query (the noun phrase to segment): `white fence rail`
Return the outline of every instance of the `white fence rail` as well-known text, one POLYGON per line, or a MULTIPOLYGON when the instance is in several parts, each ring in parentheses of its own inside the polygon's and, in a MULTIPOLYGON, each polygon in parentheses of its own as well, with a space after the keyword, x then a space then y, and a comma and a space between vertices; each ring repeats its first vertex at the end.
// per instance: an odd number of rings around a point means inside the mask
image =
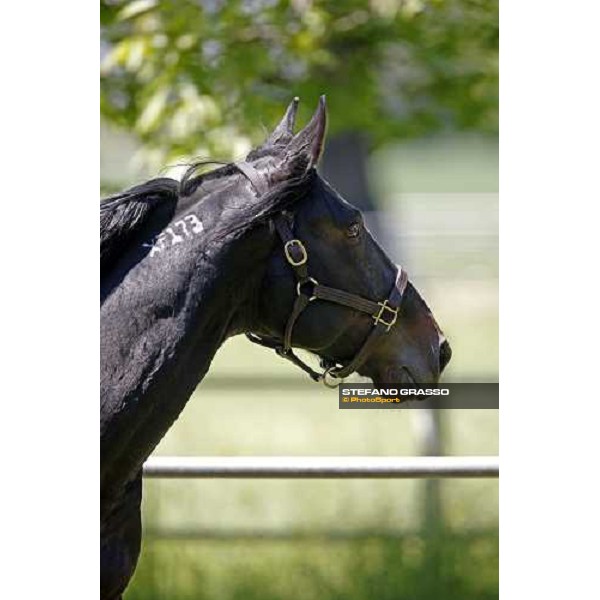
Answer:
POLYGON ((144 466, 143 475, 148 478, 216 478, 239 479, 251 478, 274 479, 348 479, 361 478, 384 479, 441 478, 499 478, 499 458, 492 456, 448 457, 304 457, 151 457, 144 466))

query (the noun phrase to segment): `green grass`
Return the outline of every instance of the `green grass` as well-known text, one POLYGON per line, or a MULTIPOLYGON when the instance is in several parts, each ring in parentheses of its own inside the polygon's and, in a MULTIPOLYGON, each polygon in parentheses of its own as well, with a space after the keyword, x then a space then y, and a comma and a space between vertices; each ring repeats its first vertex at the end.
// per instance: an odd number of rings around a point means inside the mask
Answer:
POLYGON ((404 600, 434 599, 457 600, 490 600, 498 597, 498 540, 494 531, 463 536, 447 534, 433 540, 413 535, 395 538, 375 536, 355 541, 334 541, 323 539, 292 541, 257 540, 236 542, 163 540, 144 542, 141 561, 126 600, 254 600, 287 600, 291 598, 298 600, 404 600))

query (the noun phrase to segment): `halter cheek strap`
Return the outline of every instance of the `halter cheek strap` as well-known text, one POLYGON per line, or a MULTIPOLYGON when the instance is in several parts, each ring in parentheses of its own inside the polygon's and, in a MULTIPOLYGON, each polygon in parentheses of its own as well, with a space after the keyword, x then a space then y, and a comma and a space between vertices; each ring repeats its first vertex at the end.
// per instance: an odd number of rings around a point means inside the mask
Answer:
MULTIPOLYGON (((381 337, 390 331, 397 321, 401 302, 408 282, 407 273, 400 266, 390 294, 385 300, 378 302, 335 288, 323 285, 308 275, 308 255, 304 244, 294 236, 285 218, 281 215, 277 215, 273 219, 278 234, 282 241, 286 260, 293 270, 296 278, 296 298, 286 325, 283 337, 283 342, 261 337, 251 333, 246 334, 250 341, 275 350, 277 354, 289 360, 304 371, 315 381, 322 381, 331 388, 336 386, 335 380, 342 379, 358 369, 373 351, 381 337), (316 372, 293 352, 292 341, 294 326, 302 313, 315 300, 325 301, 341 305, 370 315, 374 322, 371 330, 358 352, 348 364, 342 365, 326 361, 326 370, 322 373, 316 372)), ((265 193, 268 189, 268 181, 250 163, 237 163, 238 168, 250 181, 258 193, 265 193)))
POLYGON ((267 176, 259 172, 254 166, 249 163, 243 161, 234 164, 250 182, 259 196, 261 196, 267 193, 269 189, 269 182, 267 176))

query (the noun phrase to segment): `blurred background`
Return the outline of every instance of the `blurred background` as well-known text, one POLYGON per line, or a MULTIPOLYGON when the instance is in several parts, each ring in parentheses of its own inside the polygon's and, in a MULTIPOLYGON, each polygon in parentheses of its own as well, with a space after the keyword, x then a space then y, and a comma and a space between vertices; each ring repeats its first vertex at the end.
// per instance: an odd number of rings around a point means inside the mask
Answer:
MULTIPOLYGON (((322 92, 327 95, 329 114, 328 140, 320 171, 342 194, 366 213, 368 225, 426 298, 452 346, 453 356, 444 380, 465 382, 498 381, 498 9, 496 0, 359 0, 333 1, 223 0, 101 1, 101 195, 157 175, 179 176, 192 157, 238 160, 278 122, 293 95, 301 98, 298 126, 304 125, 322 92)), ((498 594, 498 482, 493 480, 399 481, 320 481, 146 480, 143 513, 145 531, 141 560, 125 599, 350 598, 495 598, 498 594)), ((180 418, 155 451, 165 455, 496 455, 498 451, 498 411, 338 411, 337 393, 321 388, 269 352, 236 337, 226 343, 180 418)))

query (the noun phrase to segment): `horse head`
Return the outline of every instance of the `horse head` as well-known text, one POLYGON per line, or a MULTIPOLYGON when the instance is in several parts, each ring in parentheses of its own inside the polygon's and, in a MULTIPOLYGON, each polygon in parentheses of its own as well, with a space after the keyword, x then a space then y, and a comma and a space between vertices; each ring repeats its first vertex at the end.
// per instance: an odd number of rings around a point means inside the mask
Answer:
POLYGON ((324 145, 326 126, 326 108, 324 96, 310 122, 296 135, 293 131, 298 102, 295 98, 280 123, 262 146, 252 151, 239 168, 252 183, 258 194, 267 193, 283 181, 306 180, 301 192, 273 219, 276 240, 257 299, 256 315, 251 330, 251 340, 276 349, 280 355, 290 359, 317 379, 321 378, 294 354, 293 348, 302 348, 318 356, 326 370, 325 382, 334 382, 353 371, 370 378, 377 384, 436 383, 451 357, 451 349, 426 303, 402 269, 391 260, 365 225, 360 211, 342 198, 315 170, 324 145))

